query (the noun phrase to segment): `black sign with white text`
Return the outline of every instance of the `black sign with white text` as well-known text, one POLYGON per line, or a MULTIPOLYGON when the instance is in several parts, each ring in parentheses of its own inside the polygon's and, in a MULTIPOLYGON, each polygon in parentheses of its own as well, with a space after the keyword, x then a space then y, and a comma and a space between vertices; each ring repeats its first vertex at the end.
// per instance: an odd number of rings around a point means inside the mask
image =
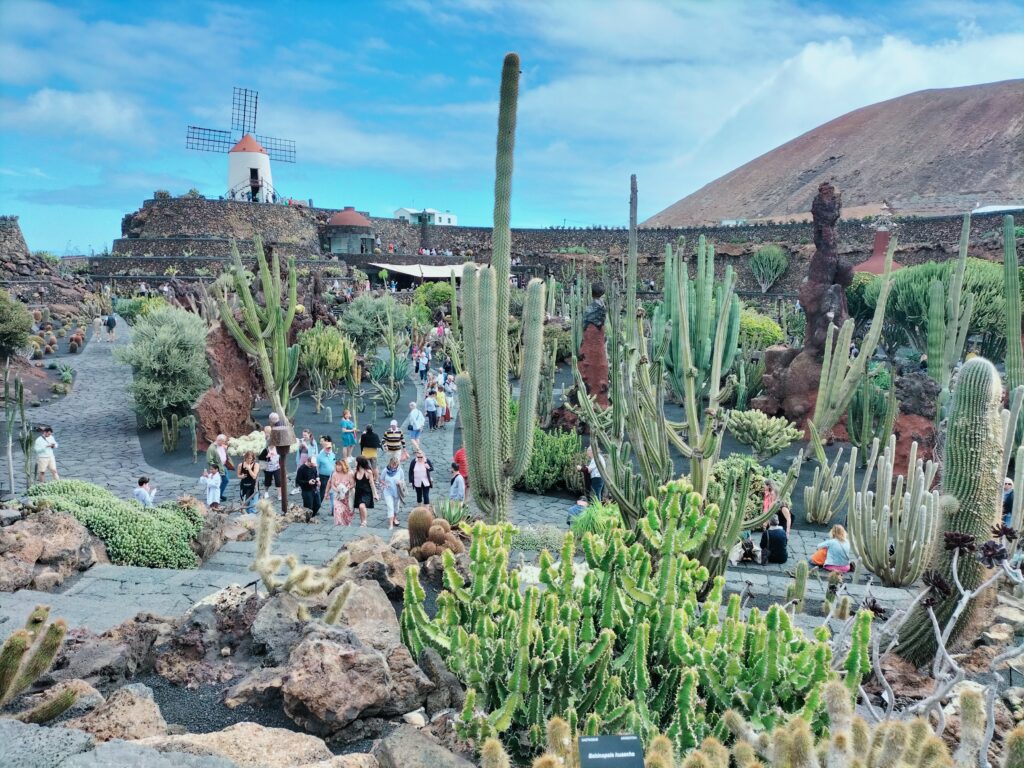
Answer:
POLYGON ((606 735, 608 736, 579 737, 580 759, 580 768, 643 768, 644 763, 642 742, 636 735, 606 735))

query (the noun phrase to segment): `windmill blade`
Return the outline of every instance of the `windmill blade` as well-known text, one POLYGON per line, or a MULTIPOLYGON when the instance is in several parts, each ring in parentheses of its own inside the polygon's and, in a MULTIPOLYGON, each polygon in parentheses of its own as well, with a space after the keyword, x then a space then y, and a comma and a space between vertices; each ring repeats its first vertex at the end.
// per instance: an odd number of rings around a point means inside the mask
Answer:
POLYGON ((235 87, 233 92, 232 107, 232 129, 241 131, 243 135, 255 132, 258 92, 250 89, 235 87))
POLYGON ((204 128, 190 125, 187 129, 186 142, 186 148, 200 151, 221 152, 227 152, 234 146, 234 142, 229 132, 215 129, 204 128))
POLYGON ((277 161, 282 162, 295 163, 295 140, 281 139, 257 134, 255 138, 266 150, 271 159, 277 161))

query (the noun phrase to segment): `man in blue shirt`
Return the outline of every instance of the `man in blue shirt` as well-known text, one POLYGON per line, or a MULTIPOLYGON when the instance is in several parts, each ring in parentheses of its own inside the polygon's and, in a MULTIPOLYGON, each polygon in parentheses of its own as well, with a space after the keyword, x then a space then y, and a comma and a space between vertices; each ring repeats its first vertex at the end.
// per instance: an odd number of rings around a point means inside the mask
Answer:
MULTIPOLYGON (((321 503, 325 500, 324 491, 327 487, 331 475, 335 469, 336 455, 330 437, 323 435, 320 440, 320 450, 316 457, 317 469, 320 482, 320 491, 321 503)), ((328 508, 332 509, 332 504, 328 500, 328 508)))
POLYGON ((135 499, 141 503, 144 508, 149 508, 154 506, 155 493, 155 489, 151 488, 150 481, 148 477, 143 476, 138 479, 138 486, 133 493, 135 499))

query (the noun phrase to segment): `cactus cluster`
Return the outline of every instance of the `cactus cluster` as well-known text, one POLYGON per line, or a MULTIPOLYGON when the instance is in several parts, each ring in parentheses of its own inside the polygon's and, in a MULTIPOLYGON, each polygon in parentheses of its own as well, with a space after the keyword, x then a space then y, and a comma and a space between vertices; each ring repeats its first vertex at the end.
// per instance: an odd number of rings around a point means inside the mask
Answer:
POLYGON ((847 494, 849 531, 853 548, 863 565, 887 586, 907 586, 916 582, 930 562, 939 522, 939 492, 932 489, 937 470, 935 462, 917 459, 918 443, 912 443, 908 461, 908 477, 906 481, 902 475, 894 477, 896 437, 891 435, 880 457, 878 438, 873 440, 860 492, 855 490, 855 477, 850 473, 847 494), (873 474, 874 478, 873 490, 869 490, 873 474))
MULTIPOLYGON (((810 639, 792 625, 787 612, 775 604, 764 614, 755 609, 743 620, 738 594, 731 597, 721 617, 724 581, 716 578, 703 605, 697 601, 709 571, 689 556, 701 545, 715 516, 685 481, 675 481, 646 503, 646 513, 632 533, 616 527, 602 536, 587 534, 580 543, 589 568, 578 585, 572 564, 576 541, 571 531, 565 536, 558 564, 546 550, 539 557, 539 578, 545 589, 521 588, 518 570, 508 570, 510 526, 473 527, 469 585, 460 575, 450 554, 444 556, 445 590, 438 596, 436 618, 427 617, 415 566, 410 568, 401 623, 403 640, 415 655, 427 646, 437 649, 469 690, 458 727, 462 734, 478 742, 499 734, 518 759, 544 745, 546 721, 557 714, 574 729, 635 732, 647 743, 664 731, 680 753, 696 746, 708 735, 726 736, 720 713, 733 707, 768 727, 782 722, 787 714, 804 712, 817 728, 823 725, 819 712, 821 686, 832 677, 832 653, 825 628, 810 639)), ((866 656, 868 613, 859 618, 847 667, 850 683, 859 686, 866 656)))
POLYGON ((410 541, 410 555, 421 562, 447 551, 457 554, 464 552, 464 545, 448 521, 440 517, 435 517, 429 507, 422 506, 414 508, 410 513, 407 522, 410 541))
POLYGON ((751 447, 757 459, 769 458, 788 448, 795 441, 802 438, 802 432, 784 417, 770 417, 760 410, 733 411, 728 414, 728 430, 738 442, 751 447))
POLYGON ((842 465, 842 470, 838 469, 844 452, 840 449, 832 463, 820 464, 815 468, 812 484, 803 488, 805 511, 808 522, 820 525, 828 524, 838 510, 844 506, 848 486, 847 479, 852 476, 853 467, 856 463, 856 448, 851 453, 851 459, 842 465))
POLYGON ((847 428, 851 444, 859 450, 858 455, 862 463, 866 461, 872 440, 877 439, 883 444, 887 443, 889 437, 893 432, 899 411, 899 404, 896 397, 896 389, 891 382, 887 389, 878 384, 873 376, 869 375, 864 377, 855 390, 847 411, 847 428))
MULTIPOLYGON (((966 362, 961 369, 953 393, 944 450, 942 480, 943 532, 955 545, 935 550, 929 567, 951 584, 957 581, 968 591, 977 588, 984 576, 983 564, 968 554, 958 555, 956 540, 966 536, 972 541, 985 539, 1000 517, 1002 493, 1003 428, 1001 414, 1002 386, 998 372, 989 360, 977 357, 966 362), (955 556, 958 575, 952 575, 955 556)), ((923 607, 917 607, 900 633, 898 653, 911 662, 922 663, 934 657, 937 643, 931 618, 923 607)), ((937 599, 934 612, 940 626, 946 626, 961 596, 952 592, 937 599)), ((972 606, 962 613, 948 639, 948 644, 953 644, 971 618, 972 606)))
POLYGON ((964 216, 959 244, 958 262, 951 276, 948 295, 941 280, 934 279, 929 287, 927 335, 928 373, 940 385, 939 406, 937 418, 941 418, 944 407, 949 398, 949 389, 954 366, 962 358, 973 311, 974 295, 968 291, 964 296, 963 287, 967 263, 967 256, 970 228, 970 214, 964 216))
POLYGON ((271 262, 266 259, 261 236, 257 235, 254 239, 254 248, 258 266, 263 305, 257 302, 247 273, 243 266, 236 243, 232 239, 230 273, 234 289, 241 305, 241 323, 236 319, 228 300, 228 293, 226 287, 218 296, 221 320, 244 352, 256 360, 272 409, 283 419, 287 419, 291 388, 298 371, 299 346, 288 344, 289 333, 297 310, 297 274, 294 257, 289 257, 287 292, 283 299, 280 260, 276 250, 272 251, 271 262))
POLYGON ((465 369, 457 378, 463 432, 475 500, 491 521, 500 521, 508 518, 513 483, 526 472, 532 450, 543 344, 543 315, 546 291, 543 281, 532 279, 528 285, 521 326, 524 339, 519 408, 515 425, 508 411, 510 358, 508 340, 511 255, 510 204, 520 60, 517 54, 509 53, 503 64, 497 140, 492 258, 490 266, 465 265, 462 274, 462 310, 465 369))
MULTIPOLYGON (((67 625, 60 619, 48 624, 50 608, 40 605, 31 612, 24 627, 12 633, 0 648, 0 711, 8 705, 51 667, 60 649, 67 631, 67 625)), ((56 685, 37 705, 13 715, 16 719, 30 723, 45 723, 59 716, 74 704, 78 695, 78 690, 73 684, 56 685)))

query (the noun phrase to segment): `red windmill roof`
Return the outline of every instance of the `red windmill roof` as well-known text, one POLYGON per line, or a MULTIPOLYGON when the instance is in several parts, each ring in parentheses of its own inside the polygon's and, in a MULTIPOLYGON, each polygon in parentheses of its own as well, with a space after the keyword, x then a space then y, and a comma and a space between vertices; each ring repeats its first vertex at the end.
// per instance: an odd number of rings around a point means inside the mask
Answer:
MULTIPOLYGON (((876 230, 874 239, 872 256, 864 262, 854 267, 854 272, 864 272, 876 275, 882 275, 884 271, 885 260, 890 240, 891 234, 887 229, 876 230)), ((893 261, 892 266, 892 272, 902 268, 903 266, 893 261)))
POLYGON ((340 226, 371 227, 370 221, 365 217, 359 213, 351 206, 346 206, 344 209, 332 215, 328 221, 328 226, 340 226))
POLYGON ((251 134, 245 134, 234 146, 229 152, 248 152, 268 154, 266 150, 260 144, 251 134))

